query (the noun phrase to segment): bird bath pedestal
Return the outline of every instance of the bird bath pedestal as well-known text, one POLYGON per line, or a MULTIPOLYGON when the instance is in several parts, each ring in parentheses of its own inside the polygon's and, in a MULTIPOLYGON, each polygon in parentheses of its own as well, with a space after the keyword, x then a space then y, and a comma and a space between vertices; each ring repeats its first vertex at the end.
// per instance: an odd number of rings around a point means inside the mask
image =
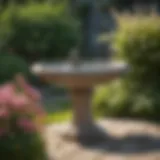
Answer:
POLYGON ((85 142, 90 141, 104 140, 105 134, 102 129, 98 128, 93 119, 91 109, 91 102, 92 90, 94 86, 105 83, 118 77, 126 72, 127 68, 126 64, 122 62, 105 62, 99 61, 93 62, 95 61, 85 62, 87 61, 76 64, 78 65, 74 65, 71 63, 65 62, 43 63, 38 63, 34 65, 32 69, 34 73, 47 82, 54 83, 67 87, 69 89, 73 107, 73 124, 62 129, 59 133, 64 137, 68 139, 77 139, 81 140, 85 142))

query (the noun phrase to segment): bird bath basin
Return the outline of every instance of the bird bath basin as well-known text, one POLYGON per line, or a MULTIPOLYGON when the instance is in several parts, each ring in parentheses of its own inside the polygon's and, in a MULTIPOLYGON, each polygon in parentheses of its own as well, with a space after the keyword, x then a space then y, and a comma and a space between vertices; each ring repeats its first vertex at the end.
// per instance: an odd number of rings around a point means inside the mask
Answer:
POLYGON ((33 65, 32 70, 35 74, 39 76, 41 79, 47 81, 45 82, 53 83, 67 87, 69 90, 72 102, 73 108, 73 121, 72 125, 67 128, 63 128, 60 132, 63 137, 67 138, 78 139, 86 141, 91 140, 91 141, 103 139, 105 138, 105 133, 100 129, 96 125, 92 117, 91 107, 90 102, 91 102, 92 90, 94 86, 108 82, 117 78, 126 73, 128 69, 127 65, 123 62, 118 62, 96 61, 82 61, 76 64, 64 61, 66 62, 58 62, 46 63, 44 62, 33 65))

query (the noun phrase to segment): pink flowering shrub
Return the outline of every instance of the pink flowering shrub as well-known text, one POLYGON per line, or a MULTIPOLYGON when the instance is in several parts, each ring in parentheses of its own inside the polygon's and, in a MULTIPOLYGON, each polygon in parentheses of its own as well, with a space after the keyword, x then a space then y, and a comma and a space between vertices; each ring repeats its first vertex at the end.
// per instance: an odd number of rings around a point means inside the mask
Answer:
POLYGON ((0 159, 7 160, 46 160, 47 158, 45 150, 45 144, 44 144, 41 132, 42 132, 42 121, 45 115, 40 103, 41 97, 39 93, 28 84, 26 82, 22 76, 17 76, 15 82, 13 83, 4 84, 3 86, 0 86, 0 159))

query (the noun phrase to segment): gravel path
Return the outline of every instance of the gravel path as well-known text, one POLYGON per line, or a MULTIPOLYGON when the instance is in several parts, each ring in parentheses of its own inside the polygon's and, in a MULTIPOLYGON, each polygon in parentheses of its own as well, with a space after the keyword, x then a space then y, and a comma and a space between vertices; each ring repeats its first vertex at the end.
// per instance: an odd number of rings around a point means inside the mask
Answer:
POLYGON ((62 140, 60 136, 57 133, 56 129, 57 125, 63 127, 67 124, 56 124, 47 126, 45 137, 46 135, 47 146, 48 152, 52 160, 160 160, 160 125, 146 122, 139 121, 121 120, 108 119, 106 120, 101 120, 97 123, 101 126, 106 130, 108 137, 109 135, 109 141, 101 143, 97 145, 90 147, 83 146, 75 142, 69 142, 62 140))

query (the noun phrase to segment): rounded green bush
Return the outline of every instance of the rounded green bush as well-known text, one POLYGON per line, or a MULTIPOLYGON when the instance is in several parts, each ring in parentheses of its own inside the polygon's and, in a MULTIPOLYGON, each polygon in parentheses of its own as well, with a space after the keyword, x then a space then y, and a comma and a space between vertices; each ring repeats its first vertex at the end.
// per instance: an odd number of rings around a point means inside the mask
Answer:
POLYGON ((48 160, 47 153, 46 155, 45 149, 45 145, 42 139, 42 137, 37 134, 25 134, 20 133, 22 134, 16 134, 12 136, 4 136, 0 137, 0 142, 1 142, 0 146, 0 150, 1 158, 8 160, 11 159, 15 158, 17 160, 48 160))
POLYGON ((130 79, 137 84, 138 82, 142 89, 142 85, 144 89, 145 88, 151 85, 159 85, 160 79, 159 75, 160 73, 160 53, 159 55, 160 49, 160 19, 157 15, 145 16, 141 15, 137 16, 128 16, 130 15, 119 18, 119 29, 116 31, 115 36, 113 42, 113 46, 119 55, 123 57, 130 65, 132 69, 130 73, 130 79))
POLYGON ((72 18, 66 9, 64 5, 59 4, 55 5, 39 4, 34 4, 30 5, 27 5, 19 7, 10 7, 1 15, 0 24, 0 39, 3 43, 0 47, 5 50, 12 49, 12 51, 19 54, 24 57, 28 60, 35 60, 44 59, 51 60, 54 58, 61 58, 67 57, 68 52, 78 43, 79 39, 79 25, 77 21, 72 18))
POLYGON ((120 117, 129 115, 130 110, 129 107, 131 104, 132 100, 128 91, 124 86, 123 80, 117 80, 115 81, 110 83, 105 86, 101 85, 103 86, 97 88, 94 94, 92 103, 95 110, 96 114, 104 116, 115 116, 120 117))
POLYGON ((121 15, 117 17, 118 23, 119 25, 113 37, 112 46, 117 54, 115 55, 124 60, 129 64, 131 69, 125 78, 117 81, 113 82, 99 91, 96 91, 95 96, 95 102, 94 103, 96 112, 101 111, 106 115, 117 116, 127 116, 134 117, 160 120, 158 114, 160 110, 160 53, 160 19, 158 16, 151 14, 153 15, 121 15))
POLYGON ((0 60, 0 83, 6 83, 4 82, 9 81, 13 79, 16 74, 21 73, 27 78, 30 78, 31 77, 31 73, 30 73, 28 65, 23 58, 20 57, 12 54, 6 53, 1 53, 0 60))
POLYGON ((160 120, 159 118, 160 108, 160 92, 152 88, 147 88, 149 89, 144 91, 142 90, 136 91, 132 88, 128 86, 126 86, 126 81, 122 80, 124 79, 119 79, 105 86, 98 87, 95 92, 93 97, 93 101, 92 101, 94 109, 95 114, 97 114, 101 116, 116 117, 121 117, 136 118, 152 120, 160 120))

